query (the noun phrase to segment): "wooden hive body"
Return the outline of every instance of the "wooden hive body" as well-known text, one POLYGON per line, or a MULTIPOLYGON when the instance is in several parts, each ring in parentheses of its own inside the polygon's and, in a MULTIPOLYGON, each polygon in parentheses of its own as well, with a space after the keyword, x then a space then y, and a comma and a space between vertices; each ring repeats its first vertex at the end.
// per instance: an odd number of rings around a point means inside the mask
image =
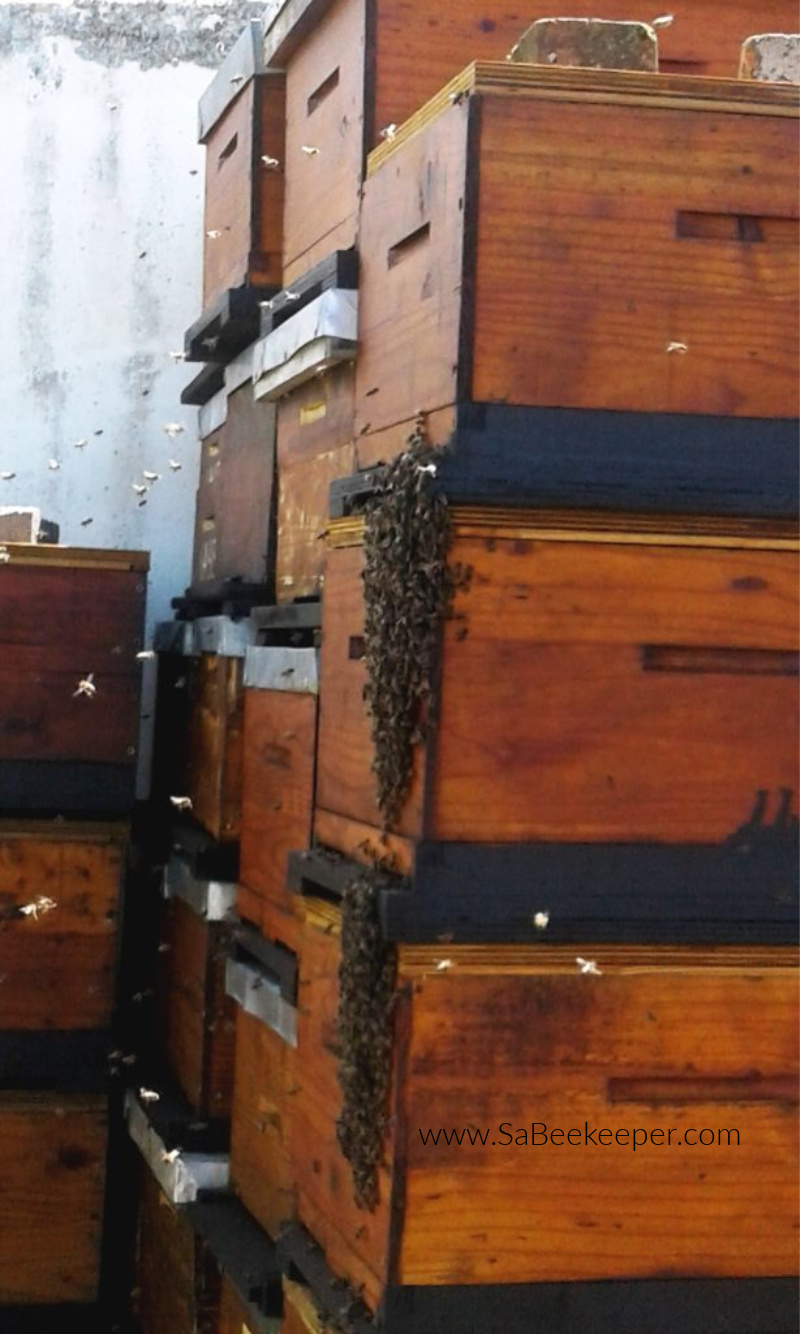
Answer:
POLYGON ((163 1193, 149 1170, 142 1167, 139 1206, 139 1224, 137 1258, 138 1313, 143 1334, 220 1334, 221 1280, 218 1267, 180 1208, 176 1208, 163 1193))
POLYGON ((194 586, 234 578, 271 587, 274 576, 274 533, 275 411, 270 405, 256 402, 249 380, 228 394, 226 421, 202 441, 200 476, 196 510, 193 567, 194 586))
POLYGON ((78 824, 54 826, 52 822, 31 822, 26 825, 3 822, 0 826, 0 911, 5 919, 0 928, 0 970, 5 984, 0 995, 0 1027, 11 1030, 104 1029, 110 1027, 114 997, 114 974, 117 951, 117 932, 127 848, 126 827, 78 824), (54 903, 52 910, 13 918, 14 911, 37 902, 42 897, 54 903))
POLYGON ((250 23, 200 102, 199 119, 200 140, 206 147, 203 290, 204 310, 226 291, 246 284, 280 286, 284 187, 285 81, 280 73, 263 71, 259 48, 260 24, 250 23), (268 169, 263 162, 263 157, 274 159, 278 167, 268 169))
MULTIPOLYGON (((438 14, 420 0, 333 0, 289 0, 272 6, 266 16, 265 62, 286 70, 287 127, 286 146, 287 173, 284 224, 284 282, 289 282, 332 249, 351 245, 356 235, 358 200, 365 154, 379 143, 385 128, 403 123, 465 64, 476 59, 501 61, 538 14, 525 8, 463 0, 448 5, 446 14, 438 14)), ((763 9, 756 18, 747 5, 725 6, 714 0, 686 3, 676 11, 674 24, 659 32, 662 69, 734 78, 742 40, 765 21, 763 9)), ((617 8, 580 1, 570 9, 574 16, 619 18, 617 8)), ((794 23, 789 5, 772 4, 774 21, 794 23)), ((651 12, 625 13, 626 18, 651 22, 651 12)))
POLYGON ((106 1170, 106 1100, 103 1096, 7 1091, 0 1094, 0 1170, 3 1182, 0 1239, 0 1302, 13 1305, 91 1304, 97 1299, 106 1170))
POLYGON ((393 1093, 378 1209, 372 1214, 354 1205, 351 1174, 336 1141, 335 1125, 341 1103, 338 1087, 337 983, 340 949, 334 910, 312 903, 301 950, 296 1085, 290 1124, 298 1219, 319 1243, 333 1272, 346 1278, 374 1311, 389 1285, 417 1287, 658 1278, 667 1268, 671 1277, 774 1277, 793 1273, 796 1199, 790 1163, 796 1162, 795 1089, 797 1001, 794 950, 606 948, 594 957, 601 975, 583 975, 573 947, 399 947, 393 1033, 393 1093), (600 1141, 532 1142, 531 1122, 566 1129, 607 1126, 613 1133, 600 1141), (425 1133, 438 1128, 464 1130, 462 1145, 424 1142, 425 1133), (715 1127, 714 1145, 687 1147, 687 1130, 715 1127), (633 1152, 629 1130, 665 1131, 633 1152), (717 1128, 736 1128, 741 1147, 719 1147, 717 1128), (485 1138, 469 1143, 465 1127, 485 1138))
MULTIPOLYGON (((450 618, 444 621, 440 648, 438 721, 426 745, 415 747, 413 784, 394 832, 409 839, 497 843, 536 841, 604 843, 719 844, 746 822, 761 791, 795 790, 796 624, 797 556, 791 528, 738 526, 710 519, 694 525, 667 520, 592 521, 511 512, 454 510, 450 563, 470 567, 469 584, 456 592, 450 618)), ((358 838, 343 843, 341 820, 375 828, 381 822, 376 803, 371 725, 362 696, 366 675, 363 653, 362 530, 357 520, 333 525, 323 617, 318 768, 315 829, 319 839, 352 855, 358 838)))
POLYGON ((135 658, 142 641, 148 557, 141 553, 9 544, 0 571, 2 662, 0 677, 5 704, 0 722, 0 804, 8 811, 114 812, 127 810, 133 803, 139 723, 140 667, 135 658), (78 685, 92 673, 96 694, 76 694, 78 685))
POLYGON ((221 841, 235 841, 239 837, 241 813, 242 715, 242 658, 205 653, 187 664, 190 696, 187 748, 188 794, 192 802, 192 814, 214 838, 221 841))
MULTIPOLYGON (((371 156, 361 218, 360 354, 357 369, 355 426, 360 467, 398 452, 398 436, 419 411, 433 414, 432 431, 441 441, 454 432, 454 404, 501 405, 511 413, 552 410, 665 415, 679 438, 681 415, 691 417, 703 439, 720 419, 749 419, 753 442, 762 440, 752 421, 796 418, 797 341, 796 284, 786 279, 797 259, 796 93, 791 87, 656 75, 481 64, 466 70, 371 156)), ((722 432, 715 467, 722 478, 731 467, 722 432)), ((530 416, 531 466, 536 467, 537 419, 530 416)), ((776 428, 761 426, 766 452, 776 428)))

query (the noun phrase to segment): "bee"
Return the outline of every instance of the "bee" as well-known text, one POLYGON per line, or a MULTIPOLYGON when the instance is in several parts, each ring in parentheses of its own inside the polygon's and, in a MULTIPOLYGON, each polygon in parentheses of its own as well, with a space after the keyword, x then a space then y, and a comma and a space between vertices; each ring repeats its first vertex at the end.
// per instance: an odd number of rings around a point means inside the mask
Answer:
POLYGON ((589 975, 598 976, 602 975, 602 971, 595 961, 583 959, 579 955, 576 959, 576 964, 579 970, 582 975, 589 975))
POLYGON ((180 423, 174 422, 164 423, 163 430, 170 438, 173 438, 184 432, 186 428, 180 423))
POLYGON ((89 673, 86 677, 80 680, 76 689, 73 694, 73 697, 85 696, 89 699, 93 699, 97 693, 97 687, 94 682, 94 677, 93 673, 89 673))
POLYGON ((318 147, 306 145, 302 145, 300 151, 308 157, 312 157, 318 155, 320 151, 318 147))

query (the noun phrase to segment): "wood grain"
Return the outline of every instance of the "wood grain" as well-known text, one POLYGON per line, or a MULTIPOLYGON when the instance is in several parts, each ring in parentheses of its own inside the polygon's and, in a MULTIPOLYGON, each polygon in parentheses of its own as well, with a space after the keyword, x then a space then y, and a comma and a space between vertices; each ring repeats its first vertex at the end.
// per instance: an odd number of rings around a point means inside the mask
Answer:
MULTIPOLYGON (((328 557, 325 596, 323 605, 317 782, 317 806, 372 826, 380 825, 371 766, 371 726, 363 700, 366 672, 363 660, 350 656, 350 640, 363 636, 364 622, 362 582, 363 555, 359 547, 330 550, 328 557)), ((421 834, 423 781, 421 748, 416 746, 414 771, 408 800, 396 832, 409 837, 417 837, 421 834)))
POLYGON ((765 235, 762 243, 681 238, 675 222, 681 210, 797 219, 795 126, 784 117, 621 107, 539 103, 489 96, 481 98, 480 172, 472 396, 479 401, 754 417, 796 416, 797 346, 796 243, 765 235), (587 149, 587 116, 603 143, 602 166, 587 149), (674 341, 687 346, 686 354, 666 352, 674 341))
POLYGON ((283 1283, 283 1313, 281 1323, 281 1334, 333 1334, 333 1327, 329 1325, 318 1308, 310 1291, 305 1285, 294 1282, 284 1276, 283 1283))
POLYGON ((200 479, 196 507, 193 570, 194 581, 201 582, 238 578, 246 581, 270 584, 274 574, 274 528, 275 410, 273 405, 253 398, 252 386, 248 382, 229 396, 226 421, 220 429, 202 442, 200 479))
POLYGON ((3 1093, 0 1097, 0 1176, 4 1184, 0 1197, 0 1302, 45 1304, 93 1302, 97 1294, 106 1161, 106 1116, 104 1099, 49 1094, 3 1093))
POLYGON ((284 228, 284 284, 289 284, 334 250, 350 248, 356 239, 358 193, 362 175, 365 41, 363 7, 348 0, 336 0, 291 59, 286 70, 286 165, 284 228), (305 147, 319 150, 313 156, 302 151, 305 147))
POLYGON ((277 1236, 281 1226, 292 1217, 294 1210, 294 1184, 289 1155, 290 1126, 294 1100, 295 1050, 257 1018, 240 1011, 236 1023, 236 1061, 231 1123, 231 1183, 244 1205, 271 1237, 277 1236))
POLYGON ((283 77, 273 72, 252 78, 215 125, 206 142, 206 169, 204 227, 203 303, 205 308, 224 292, 247 283, 281 285, 282 221, 284 182, 284 141, 285 87, 283 77), (260 158, 263 154, 275 158, 282 164, 280 170, 266 171, 260 158), (221 232, 220 236, 210 237, 208 232, 221 232))
POLYGON ((0 829, 0 912, 32 903, 42 895, 54 901, 56 908, 44 915, 3 922, 0 926, 0 1027, 9 1029, 102 1028, 109 1026, 113 1001, 113 974, 116 951, 116 930, 126 845, 124 833, 111 838, 89 833, 75 837, 54 833, 52 825, 44 824, 25 833, 0 829))
POLYGON ((249 689, 244 692, 244 734, 240 877, 264 907, 276 907, 285 913, 293 908, 286 884, 288 852, 309 846, 313 806, 317 700, 315 696, 293 692, 249 689))
POLYGON ((400 1276, 405 1283, 523 1282, 616 1277, 781 1275, 794 1272, 797 1222, 793 1164, 797 1161, 796 1116, 792 1101, 706 1098, 700 1086, 696 1102, 681 1097, 682 1078, 755 1084, 773 1074, 792 1083, 796 1066, 797 983, 793 951, 771 951, 767 963, 744 965, 740 954, 720 950, 715 964, 689 950, 668 952, 663 962, 655 948, 617 965, 613 946, 600 956, 602 978, 583 977, 572 962, 541 974, 536 962, 546 951, 529 950, 529 965, 507 971, 497 950, 497 971, 474 974, 455 949, 447 973, 437 972, 434 950, 426 967, 412 972, 413 1010, 405 1102, 408 1168, 400 1276), (629 1144, 530 1147, 530 1122, 582 1128, 674 1128, 671 1145, 652 1144, 633 1153, 629 1144), (469 1125, 492 1128, 486 1147, 422 1145, 419 1129, 469 1125), (655 1104, 609 1097, 610 1084, 623 1076, 658 1080, 662 1092, 655 1104), (686 1147, 686 1130, 708 1128, 738 1128, 740 1146, 686 1147), (528 1147, 492 1137, 504 1122, 528 1129, 528 1147))
POLYGON ((166 906, 161 938, 170 948, 159 955, 159 975, 156 992, 156 1002, 160 1018, 159 1037, 168 1062, 194 1112, 200 1116, 223 1118, 229 1117, 233 1076, 236 1007, 224 992, 225 961, 227 954, 227 932, 223 924, 205 922, 180 900, 171 900, 166 906))
POLYGON ((192 662, 188 675, 190 697, 187 748, 188 794, 192 801, 193 815, 213 837, 223 842, 239 838, 241 813, 242 725, 243 711, 242 688, 242 660, 205 654, 192 662))
POLYGON ((320 595, 323 585, 329 490, 332 480, 352 474, 356 464, 353 441, 354 387, 354 370, 350 362, 300 387, 279 403, 277 417, 278 482, 279 486, 276 585, 278 601, 320 595))
POLYGON ((180 1210, 175 1208, 161 1191, 148 1169, 143 1168, 140 1177, 139 1224, 137 1259, 137 1276, 139 1315, 143 1334, 217 1334, 220 1309, 220 1273, 207 1251, 180 1210))

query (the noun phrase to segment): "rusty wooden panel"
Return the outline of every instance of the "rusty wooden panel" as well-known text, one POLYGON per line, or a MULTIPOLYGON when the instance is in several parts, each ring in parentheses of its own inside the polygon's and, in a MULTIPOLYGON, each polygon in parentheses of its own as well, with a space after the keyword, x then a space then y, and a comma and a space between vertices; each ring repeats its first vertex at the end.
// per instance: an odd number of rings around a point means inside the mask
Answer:
POLYGON ((226 928, 222 924, 205 922, 180 900, 172 900, 166 906, 162 933, 163 943, 169 947, 159 955, 159 976, 156 995, 160 1019, 159 1035, 167 1060, 192 1108, 198 1115, 225 1119, 230 1113, 234 1057, 235 1007, 223 990, 228 941, 226 928))
POLYGON ((294 1100, 295 1050, 257 1018, 240 1011, 236 1018, 236 1065, 231 1122, 231 1179, 233 1187, 250 1213, 274 1239, 281 1226, 292 1217, 294 1210, 293 1178, 289 1156, 289 1130, 294 1100))
POLYGON ((472 397, 478 401, 750 417, 795 417, 797 410, 797 175, 795 122, 781 115, 737 115, 735 107, 699 111, 653 105, 593 106, 487 96, 481 98, 480 197, 477 228, 472 397), (685 214, 721 224, 715 230, 682 227, 685 214), (591 145, 603 143, 601 163, 591 145))
POLYGON ((602 976, 582 976, 570 951, 513 950, 506 965, 502 951, 453 951, 449 970, 436 970, 441 951, 401 952, 401 979, 414 988, 403 1113, 408 1168, 399 1276, 404 1283, 520 1282, 656 1276, 773 1276, 793 1273, 796 1261, 797 980, 794 951, 623 950, 607 946, 597 960, 602 976), (567 1129, 602 1127, 629 1132, 628 1139, 531 1145, 533 1121, 567 1129), (484 1132, 486 1143, 422 1143, 425 1131, 442 1127, 484 1132), (633 1152, 630 1131, 665 1132, 633 1152), (690 1133, 714 1129, 714 1145, 691 1143, 690 1133), (730 1149, 720 1128, 734 1132, 730 1149))
POLYGON ((201 466, 195 521, 193 577, 196 582, 241 578, 246 581, 270 584, 273 576, 274 551, 275 408, 270 404, 255 399, 249 381, 229 396, 227 420, 219 430, 206 438, 201 444, 201 466))
POLYGON ((351 475, 357 465, 353 436, 354 390, 355 376, 353 366, 348 363, 300 387, 279 403, 277 417, 278 513, 276 584, 278 601, 319 595, 324 581, 325 537, 328 521, 330 484, 333 480, 351 475))
POLYGON ((203 302, 205 308, 226 290, 248 283, 281 285, 285 88, 282 76, 272 73, 253 78, 216 123, 206 142, 205 228, 203 302), (282 163, 278 170, 267 170, 261 159, 264 154, 282 163))
MULTIPOLYGON (((289 851, 308 846, 311 833, 313 799, 317 700, 315 696, 289 692, 251 689, 244 692, 244 734, 240 878, 256 895, 265 908, 291 909, 292 901, 286 890, 286 861, 289 851)), ((293 917, 285 925, 294 925, 293 917)))
POLYGON ((180 1210, 175 1208, 161 1191, 149 1171, 143 1168, 141 1176, 137 1262, 138 1311, 143 1334, 217 1334, 219 1327, 220 1303, 220 1274, 205 1248, 180 1210))
POLYGON ((465 259, 465 229, 471 226, 470 201, 466 198, 469 102, 466 98, 450 106, 400 148, 385 167, 375 172, 365 183, 360 238, 359 357, 357 361, 355 431, 357 439, 411 418, 419 411, 431 411, 448 406, 458 399, 458 372, 463 270, 465 259))
POLYGON ((0 1196, 0 1303, 50 1304, 92 1302, 97 1294, 106 1160, 106 1112, 104 1099, 51 1094, 3 1093, 0 1097, 0 1178, 4 1184, 0 1196))
POLYGON ((470 538, 457 541, 452 556, 474 566, 471 588, 457 595, 455 619, 444 627, 441 698, 431 827, 434 838, 479 841, 515 840, 720 842, 748 819, 758 790, 796 789, 796 681, 790 676, 762 675, 757 654, 737 660, 746 674, 712 671, 648 671, 647 646, 785 650, 797 645, 797 562, 793 552, 607 545, 470 538))
POLYGON ((391 1180, 389 1168, 380 1171, 379 1204, 372 1214, 355 1205, 350 1169, 339 1148, 336 1137, 336 1123, 342 1103, 337 1074, 339 1052, 337 1026, 339 957, 338 912, 321 905, 309 905, 301 946, 298 989, 298 1023, 295 1089, 290 1127, 291 1162, 297 1193, 297 1215, 324 1249, 329 1265, 357 1288, 363 1286, 365 1299, 374 1309, 387 1275, 391 1180))
MULTIPOLYGON (((360 646, 363 642, 364 622, 362 581, 363 555, 359 546, 330 550, 328 554, 325 597, 323 607, 316 804, 321 808, 375 826, 381 823, 375 799, 374 778, 371 770, 372 754, 371 729, 362 697, 366 674, 360 646)), ((416 747, 414 779, 397 833, 415 838, 421 834, 423 788, 421 747, 416 747)))
POLYGON ((243 710, 242 693, 242 660, 211 655, 203 655, 192 663, 188 674, 190 695, 188 742, 188 794, 191 798, 193 815, 213 837, 222 841, 235 840, 239 837, 241 812, 242 725, 243 710))
POLYGON ((109 1026, 113 1000, 116 929, 126 845, 124 829, 108 835, 96 827, 71 828, 60 837, 49 823, 16 828, 0 824, 0 916, 45 896, 56 906, 45 914, 4 921, 0 930, 0 1027, 11 1029, 70 1028, 103 1028, 109 1026))
POLYGON ((288 64, 286 75, 286 179, 284 225, 284 282, 288 284, 336 249, 346 249, 354 244, 363 159, 365 28, 364 6, 347 0, 336 0, 288 64))

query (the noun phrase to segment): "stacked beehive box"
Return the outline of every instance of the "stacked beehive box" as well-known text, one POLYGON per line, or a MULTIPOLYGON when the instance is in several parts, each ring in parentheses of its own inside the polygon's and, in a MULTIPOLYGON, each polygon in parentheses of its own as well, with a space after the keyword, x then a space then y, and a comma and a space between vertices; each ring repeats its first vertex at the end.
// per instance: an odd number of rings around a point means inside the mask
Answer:
MULTIPOLYGON (((787 12, 693 3, 652 28, 545 24, 523 36, 534 15, 465 0, 438 16, 419 3, 280 0, 228 59, 204 105, 225 118, 207 167, 216 181, 248 144, 238 204, 251 225, 246 247, 232 223, 207 226, 208 256, 240 284, 188 334, 189 353, 207 361, 193 394, 207 399, 194 584, 181 613, 234 611, 226 632, 245 644, 237 682, 238 924, 229 924, 227 990, 238 1009, 230 1109, 230 1187, 284 1268, 282 1329, 430 1334, 431 1330, 788 1331, 795 1318, 796 1021, 797 333, 797 86, 736 77, 741 44, 756 27, 792 25, 787 12), (214 441, 215 413, 237 400, 263 471, 238 488, 234 434, 214 441), (240 550, 216 568, 224 533, 266 533, 259 566, 240 550), (269 239, 252 240, 256 217, 273 219, 269 239), (255 248, 281 262, 258 270, 255 248)), ((192 739, 206 783, 223 781, 221 750, 198 723, 192 739)))
POLYGON ((0 711, 0 1171, 3 1179, 0 1236, 0 1327, 37 1333, 100 1328, 110 1317, 114 1269, 100 1273, 115 1209, 112 1180, 107 1180, 109 1069, 116 1002, 119 932, 134 793, 139 717, 138 703, 147 560, 142 553, 75 549, 19 541, 0 547, 0 587, 3 701, 0 711))

